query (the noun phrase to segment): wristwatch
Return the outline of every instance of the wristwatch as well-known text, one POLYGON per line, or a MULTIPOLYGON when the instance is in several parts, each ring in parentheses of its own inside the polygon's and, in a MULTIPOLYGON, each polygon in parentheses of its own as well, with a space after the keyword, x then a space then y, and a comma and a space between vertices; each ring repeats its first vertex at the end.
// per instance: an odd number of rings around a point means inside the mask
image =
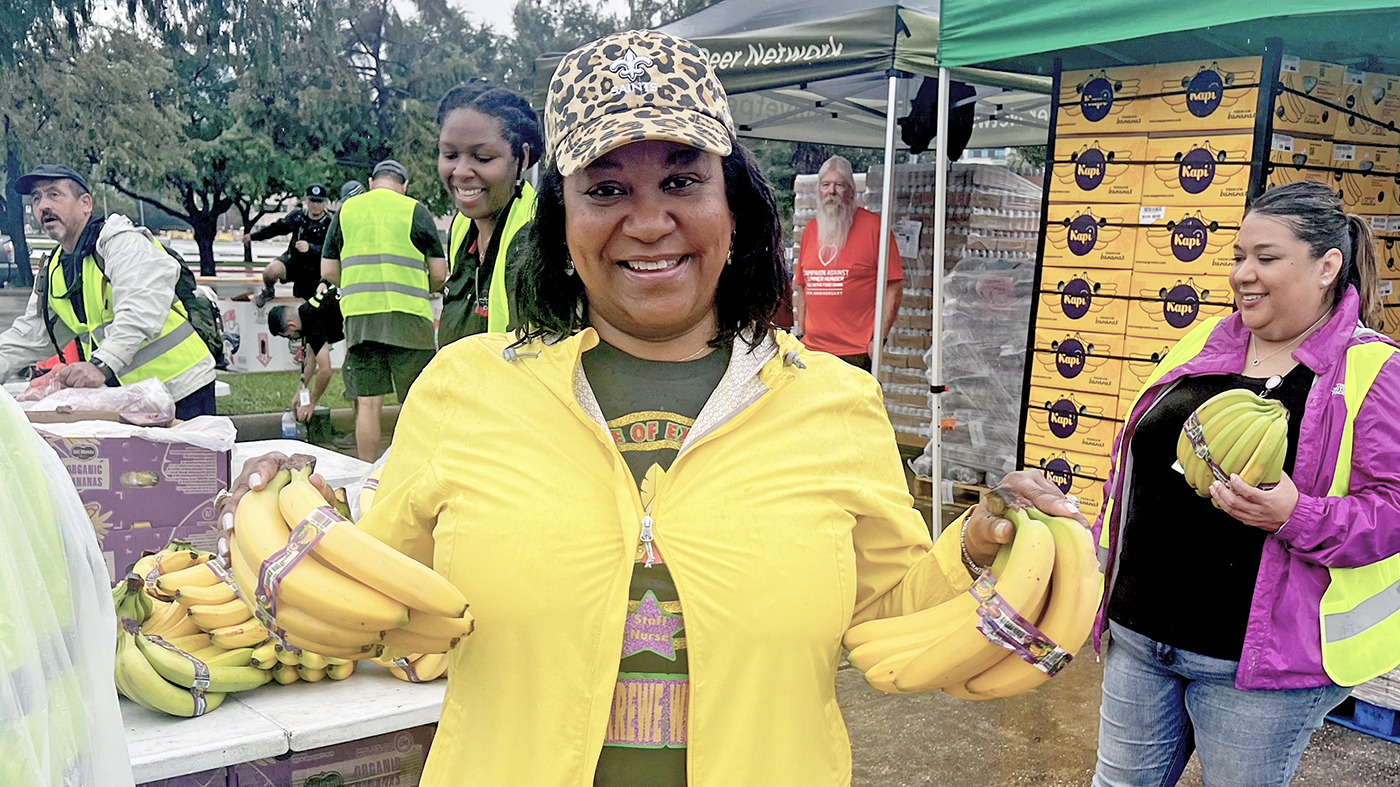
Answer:
POLYGON ((88 361, 101 372, 109 383, 115 380, 117 375, 105 362, 98 358, 92 357, 88 361))

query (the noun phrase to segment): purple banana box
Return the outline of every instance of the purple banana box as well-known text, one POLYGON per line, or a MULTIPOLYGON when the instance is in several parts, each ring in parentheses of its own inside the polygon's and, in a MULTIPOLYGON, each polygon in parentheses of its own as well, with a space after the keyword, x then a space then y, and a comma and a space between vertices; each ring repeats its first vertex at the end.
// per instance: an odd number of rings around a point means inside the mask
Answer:
POLYGON ((193 774, 183 775, 141 784, 137 787, 229 787, 228 768, 218 768, 213 770, 193 774))
POLYGON ((428 725, 304 752, 295 752, 277 757, 230 766, 228 787, 383 787, 415 787, 419 785, 424 764, 436 729, 436 725, 428 725))

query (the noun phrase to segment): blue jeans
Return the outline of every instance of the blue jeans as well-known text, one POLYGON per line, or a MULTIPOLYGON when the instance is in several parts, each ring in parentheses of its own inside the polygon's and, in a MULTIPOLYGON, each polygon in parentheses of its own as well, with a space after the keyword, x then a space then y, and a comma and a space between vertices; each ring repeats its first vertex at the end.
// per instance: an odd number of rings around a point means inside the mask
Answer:
POLYGON ((1162 644, 1110 622, 1111 638, 1105 662, 1097 765, 1093 787, 1169 787, 1176 784, 1193 750, 1199 753, 1204 787, 1286 787, 1314 730, 1320 726, 1326 713, 1348 696, 1350 689, 1333 685, 1307 689, 1238 691, 1233 685, 1239 662, 1208 657, 1162 644))

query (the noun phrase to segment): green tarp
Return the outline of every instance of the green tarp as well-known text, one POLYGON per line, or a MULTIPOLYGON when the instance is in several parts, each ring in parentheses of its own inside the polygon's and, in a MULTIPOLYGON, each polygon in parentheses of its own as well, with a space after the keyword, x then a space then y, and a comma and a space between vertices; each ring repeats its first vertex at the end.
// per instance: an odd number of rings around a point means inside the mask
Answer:
POLYGON ((1164 62, 1262 54, 1266 37, 1282 37, 1288 54, 1388 73, 1400 73, 1400 4, 1393 0, 1091 0, 1084 2, 1057 0, 1036 3, 1023 0, 943 0, 939 54, 944 65, 982 67, 1032 74, 1050 74, 1054 55, 1063 56, 1066 70, 1130 63, 1164 62))

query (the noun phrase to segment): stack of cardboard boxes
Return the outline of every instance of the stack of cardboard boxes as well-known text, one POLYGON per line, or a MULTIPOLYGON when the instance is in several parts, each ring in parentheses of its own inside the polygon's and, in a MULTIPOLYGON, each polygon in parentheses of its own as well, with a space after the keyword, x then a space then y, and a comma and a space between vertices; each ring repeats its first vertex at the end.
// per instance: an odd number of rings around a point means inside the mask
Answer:
POLYGON ((1097 514, 1114 436, 1146 380, 1169 348, 1204 319, 1232 312, 1229 274, 1254 166, 1263 166, 1264 152, 1253 150, 1260 92, 1277 78, 1284 88, 1273 106, 1274 138, 1267 171, 1269 186, 1304 179, 1333 184, 1354 212, 1394 202, 1394 141, 1387 135, 1390 78, 1350 73, 1338 66, 1285 57, 1280 74, 1264 76, 1261 57, 1063 72, 1049 187, 1050 200, 1035 317, 1023 465, 1041 470, 1067 492, 1077 494, 1087 517, 1097 514), (1370 118, 1339 111, 1339 107, 1364 105, 1370 118), (1346 162, 1338 162, 1336 138, 1345 138, 1346 162), (1345 89, 1348 79, 1356 83, 1354 96, 1345 89))

